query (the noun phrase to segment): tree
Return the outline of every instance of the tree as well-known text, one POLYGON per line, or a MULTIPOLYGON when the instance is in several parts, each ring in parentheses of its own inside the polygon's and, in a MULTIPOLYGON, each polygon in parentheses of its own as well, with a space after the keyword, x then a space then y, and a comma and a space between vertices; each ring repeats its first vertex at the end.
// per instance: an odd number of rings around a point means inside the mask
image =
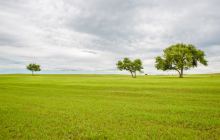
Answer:
POLYGON ((156 62, 155 67, 159 70, 167 71, 168 70, 175 70, 179 73, 179 77, 182 78, 183 76, 183 70, 187 70, 198 66, 198 63, 200 63, 206 66, 207 66, 207 61, 205 58, 205 53, 202 51, 198 49, 193 45, 191 44, 186 44, 181 43, 173 45, 172 45, 163 51, 164 53, 162 57, 160 56, 156 57, 156 62))
POLYGON ((41 71, 40 65, 32 63, 32 64, 27 65, 26 68, 32 72, 32 75, 34 75, 34 71, 41 71))
POLYGON ((132 77, 135 78, 136 78, 136 73, 137 71, 142 72, 141 70, 143 69, 142 62, 140 59, 136 59, 133 61, 132 61, 128 58, 124 58, 121 62, 121 60, 116 63, 118 64, 116 64, 118 69, 122 71, 123 70, 129 71, 130 72, 132 77))

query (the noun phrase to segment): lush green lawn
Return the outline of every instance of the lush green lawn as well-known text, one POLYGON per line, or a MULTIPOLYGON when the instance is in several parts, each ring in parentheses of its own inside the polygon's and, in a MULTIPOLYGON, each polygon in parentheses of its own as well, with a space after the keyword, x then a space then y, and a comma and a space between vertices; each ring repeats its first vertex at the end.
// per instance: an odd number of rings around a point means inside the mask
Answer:
POLYGON ((181 79, 176 77, 158 76, 140 76, 135 79, 130 78, 130 76, 110 75, 39 75, 35 76, 27 75, 0 75, 0 139, 91 139, 185 139, 220 139, 220 75, 201 75, 191 76, 181 79))

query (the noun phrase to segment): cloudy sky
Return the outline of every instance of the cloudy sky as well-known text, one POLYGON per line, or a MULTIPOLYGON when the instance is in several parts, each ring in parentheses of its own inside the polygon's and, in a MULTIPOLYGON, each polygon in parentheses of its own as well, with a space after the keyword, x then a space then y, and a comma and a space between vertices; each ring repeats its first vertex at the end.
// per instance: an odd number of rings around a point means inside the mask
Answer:
POLYGON ((189 73, 201 73, 220 72, 220 0, 136 0, 0 0, 0 73, 15 73, 23 71, 26 65, 33 62, 41 64, 43 70, 48 71, 61 71, 105 73, 112 73, 116 72, 115 63, 124 57, 137 58, 141 58, 144 63, 145 73, 155 74, 164 73, 154 68, 154 57, 161 54, 163 49, 172 44, 180 42, 191 43, 200 49, 205 51, 209 63, 208 67, 199 66, 199 68, 189 71, 189 73))

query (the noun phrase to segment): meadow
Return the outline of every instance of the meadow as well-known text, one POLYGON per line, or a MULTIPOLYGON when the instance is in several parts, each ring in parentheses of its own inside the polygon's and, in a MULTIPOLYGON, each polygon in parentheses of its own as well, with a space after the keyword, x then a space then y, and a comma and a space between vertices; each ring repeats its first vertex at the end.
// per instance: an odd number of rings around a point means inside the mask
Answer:
POLYGON ((20 75, 0 75, 0 140, 9 139, 74 139, 92 140, 101 139, 164 139, 207 139, 214 140, 220 139, 220 75, 216 74, 204 75, 188 75, 182 79, 175 76, 140 76, 133 78, 127 75, 36 75, 34 76, 22 74, 20 75))

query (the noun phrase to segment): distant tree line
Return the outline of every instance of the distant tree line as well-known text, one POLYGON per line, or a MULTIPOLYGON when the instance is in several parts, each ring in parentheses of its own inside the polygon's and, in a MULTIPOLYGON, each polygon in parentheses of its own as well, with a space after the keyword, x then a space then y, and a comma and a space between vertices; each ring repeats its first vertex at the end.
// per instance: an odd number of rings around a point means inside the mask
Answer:
MULTIPOLYGON (((174 70, 178 72, 180 78, 182 78, 184 73, 183 71, 186 70, 197 67, 199 63, 203 65, 208 66, 207 61, 205 58, 205 53, 201 50, 197 49, 194 45, 190 44, 189 44, 177 43, 179 44, 174 44, 163 50, 163 52, 162 56, 157 56, 155 59, 155 65, 156 69, 164 71, 173 70, 174 70)), ((116 65, 119 70, 122 71, 124 70, 130 72, 132 78, 136 78, 137 72, 138 72, 142 73, 143 67, 142 60, 138 59, 133 60, 133 61, 126 57, 122 60, 119 60, 116 65)), ((26 68, 32 72, 33 76, 35 71, 41 71, 40 65, 33 63, 29 64, 26 68)))

